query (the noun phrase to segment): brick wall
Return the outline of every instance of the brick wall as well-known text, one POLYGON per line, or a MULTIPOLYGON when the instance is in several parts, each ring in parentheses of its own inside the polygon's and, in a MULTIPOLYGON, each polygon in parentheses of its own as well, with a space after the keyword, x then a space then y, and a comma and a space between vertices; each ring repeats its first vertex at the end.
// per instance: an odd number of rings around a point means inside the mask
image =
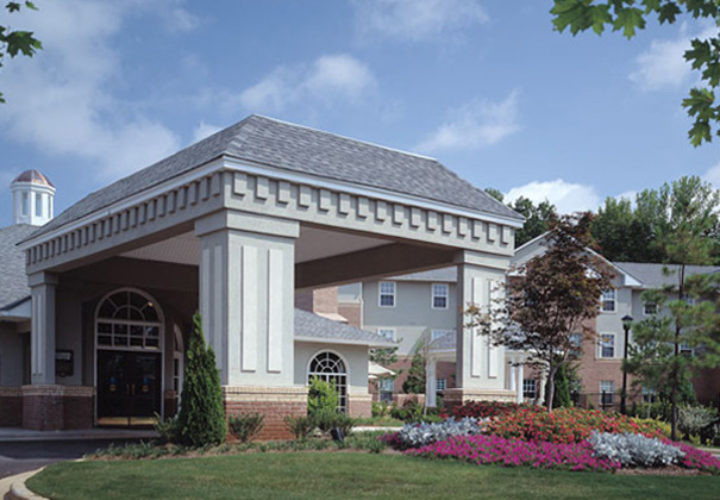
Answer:
POLYGON ((287 416, 305 416, 307 412, 307 388, 301 387, 223 387, 223 394, 226 416, 253 413, 260 413, 264 415, 263 427, 256 440, 268 440, 289 439, 294 437, 284 421, 287 416))
POLYGON ((51 385, 43 386, 28 385, 22 387, 22 426, 29 429, 42 430, 77 429, 89 428, 93 426, 94 391, 93 387, 51 385))
POLYGON ((314 313, 338 313, 338 287, 327 287, 308 290, 300 290, 295 293, 295 307, 314 313))
POLYGON ((0 427, 3 426, 13 427, 22 425, 22 420, 23 410, 21 390, 20 387, 0 387, 0 427))
POLYGON ((354 418, 363 418, 372 416, 372 399, 370 395, 358 395, 350 394, 348 397, 348 414, 354 418))
POLYGON ((357 303, 338 303, 338 313, 342 316, 346 318, 349 325, 354 326, 358 328, 362 328, 362 308, 361 304, 357 303))

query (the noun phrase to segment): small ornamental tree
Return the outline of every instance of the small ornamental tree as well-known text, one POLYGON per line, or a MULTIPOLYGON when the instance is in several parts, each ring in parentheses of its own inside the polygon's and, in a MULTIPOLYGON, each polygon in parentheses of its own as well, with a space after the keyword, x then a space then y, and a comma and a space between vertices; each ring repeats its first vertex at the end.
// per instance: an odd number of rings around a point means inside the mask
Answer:
POLYGON ((504 345, 510 349, 529 352, 528 364, 544 369, 547 375, 548 390, 546 401, 548 411, 552 411, 555 389, 555 378, 558 368, 578 355, 576 333, 593 340, 597 334, 589 325, 589 321, 598 315, 601 293, 609 288, 613 274, 604 260, 588 249, 592 245, 589 230, 592 218, 590 213, 564 216, 552 223, 548 234, 545 252, 512 271, 506 287, 505 297, 490 304, 489 310, 481 309, 477 304, 471 304, 466 312, 470 319, 468 327, 479 327, 480 334, 489 335, 494 345, 504 345))
POLYGON ((202 329, 201 315, 196 312, 193 318, 193 329, 190 337, 184 374, 184 380, 181 401, 181 407, 178 419, 178 429, 179 439, 182 444, 195 447, 222 443, 226 436, 226 425, 219 374, 216 365, 215 356, 211 347, 206 345, 202 329))
POLYGON ((404 393, 411 394, 424 394, 426 382, 425 374, 425 358, 419 349, 414 355, 412 359, 407 378, 404 382, 402 388, 404 393))

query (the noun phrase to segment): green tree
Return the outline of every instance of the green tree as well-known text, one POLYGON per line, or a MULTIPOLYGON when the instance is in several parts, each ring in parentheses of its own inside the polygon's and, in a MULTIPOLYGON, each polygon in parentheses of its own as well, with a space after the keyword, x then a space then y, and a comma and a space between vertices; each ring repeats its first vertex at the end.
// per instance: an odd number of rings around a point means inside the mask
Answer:
POLYGON ((522 228, 516 231, 515 238, 515 247, 518 247, 538 236, 546 232, 549 228, 552 221, 558 218, 555 206, 546 200, 536 205, 529 199, 521 196, 508 206, 525 217, 525 222, 522 228))
MULTIPOLYGON (((10 26, 0 25, 0 68, 2 68, 4 62, 3 58, 7 56, 13 58, 20 53, 28 57, 32 57, 37 51, 42 49, 42 43, 35 37, 33 32, 21 30, 12 30, 10 26)), ((11 1, 4 6, 10 14, 21 10, 21 2, 11 1)), ((26 8, 33 10, 37 10, 36 6, 30 1, 25 1, 24 4, 26 8)), ((0 104, 5 102, 2 92, 0 92, 0 104)))
POLYGON ((667 305, 668 315, 649 318, 635 325, 634 334, 636 346, 633 350, 634 361, 628 367, 661 386, 670 386, 672 439, 676 439, 677 411, 684 381, 690 378, 690 370, 696 366, 717 367, 719 361, 716 336, 718 324, 715 304, 717 300, 717 277, 701 275, 688 276, 687 265, 710 265, 717 250, 718 208, 720 204, 720 194, 709 184, 696 177, 683 177, 677 181, 662 186, 657 195, 665 215, 656 229, 656 242, 669 266, 664 271, 673 277, 673 285, 645 292, 645 300, 656 303, 661 312, 667 305), (689 358, 680 354, 680 346, 700 347, 701 355, 689 358))
POLYGON ((426 379, 425 374, 425 358, 419 349, 414 355, 411 362, 411 366, 408 372, 408 376, 404 383, 402 388, 404 393, 411 394, 424 394, 425 392, 426 379))
MULTIPOLYGON (((657 220, 657 214, 652 218, 640 218, 640 209, 634 210, 629 199, 617 199, 608 197, 605 201, 604 205, 600 207, 591 227, 591 232, 603 256, 613 261, 646 262, 659 262, 661 257, 655 248, 653 241, 653 228, 657 220)), ((646 192, 642 197, 649 197, 652 193, 646 192)))
MULTIPOLYGON (((560 361, 558 368, 555 375, 554 382, 555 390, 552 404, 553 408, 572 407, 572 397, 571 399, 572 386, 575 374, 570 364, 570 360, 560 361)), ((546 385, 546 392, 549 392, 549 385, 546 385)), ((549 399, 549 395, 546 393, 546 399, 549 399)))
POLYGON ((489 187, 484 189, 485 192, 494 198, 501 202, 503 202, 504 198, 504 196, 502 192, 495 188, 489 187))
POLYGON ((336 412, 339 402, 339 396, 337 388, 334 382, 327 382, 317 377, 313 377, 310 383, 308 395, 307 412, 309 416, 313 417, 324 411, 329 411, 336 412))
POLYGON ((481 334, 489 335, 494 344, 529 353, 528 363, 544 369, 547 375, 548 386, 547 408, 551 411, 554 398, 556 373, 560 366, 577 356, 578 351, 576 333, 582 333, 584 337, 594 339, 597 333, 589 326, 589 320, 596 317, 599 311, 598 302, 601 292, 609 287, 612 273, 603 260, 585 249, 592 242, 589 231, 592 215, 587 213, 561 217, 551 225, 546 251, 516 269, 506 286, 505 298, 492 304, 488 312, 475 305, 471 305, 466 312, 470 316, 469 327, 479 327, 481 334))
POLYGON ((213 444, 218 444, 224 441, 226 436, 226 426, 222 395, 222 391, 214 353, 211 347, 206 345, 202 329, 201 315, 197 311, 193 317, 193 328, 190 336, 185 369, 180 412, 178 418, 179 439, 183 444, 196 447, 213 444))
MULTIPOLYGON (((600 36, 607 27, 615 31, 622 31, 623 35, 629 39, 635 36, 638 30, 644 29, 649 18, 656 17, 660 24, 672 24, 682 17, 691 17, 695 20, 708 20, 716 25, 720 24, 720 2, 712 0, 554 0, 554 5, 550 12, 553 16, 553 25, 557 31, 562 32, 567 28, 573 35, 591 29, 600 36)), ((699 70, 702 86, 691 88, 688 97, 681 102, 689 115, 695 120, 688 133, 689 141, 695 146, 712 140, 713 132, 720 136, 720 104, 716 100, 715 91, 720 83, 720 36, 716 35, 702 39, 696 36, 691 42, 691 48, 685 52, 684 58, 691 63, 693 70, 699 70)))

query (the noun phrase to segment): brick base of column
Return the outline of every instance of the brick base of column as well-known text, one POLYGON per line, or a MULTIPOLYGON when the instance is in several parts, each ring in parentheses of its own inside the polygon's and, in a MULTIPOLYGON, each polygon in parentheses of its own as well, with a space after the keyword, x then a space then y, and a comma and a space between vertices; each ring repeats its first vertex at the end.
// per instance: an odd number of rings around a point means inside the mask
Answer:
POLYGON ((294 437, 284 421, 287 416, 305 416, 307 412, 307 401, 308 389, 304 387, 239 387, 223 386, 223 398, 227 417, 235 415, 253 413, 260 413, 264 415, 263 429, 254 439, 258 440, 267 440, 290 439, 294 437))
POLYGON ((93 387, 52 385, 28 385, 22 387, 22 426, 27 429, 42 430, 81 429, 93 427, 93 405, 95 392, 93 387))
POLYGON ((0 386, 0 426, 15 427, 22 425, 23 408, 21 387, 12 387, 0 386))
POLYGON ((514 391, 502 389, 500 390, 496 389, 456 388, 451 388, 443 391, 443 403, 444 407, 450 409, 456 406, 460 406, 469 401, 488 401, 515 402, 516 398, 516 394, 514 391))
POLYGON ((366 418, 372 416, 372 396, 369 394, 348 394, 348 414, 354 418, 366 418))

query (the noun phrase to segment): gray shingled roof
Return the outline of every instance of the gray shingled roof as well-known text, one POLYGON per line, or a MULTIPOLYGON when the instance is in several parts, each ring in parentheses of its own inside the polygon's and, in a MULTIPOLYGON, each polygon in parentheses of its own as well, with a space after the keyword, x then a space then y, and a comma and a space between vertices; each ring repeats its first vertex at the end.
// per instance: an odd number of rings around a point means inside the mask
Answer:
POLYGON ((13 304, 29 296, 30 291, 25 270, 25 254, 15 245, 35 231, 37 227, 23 224, 19 224, 0 229, 0 309, 13 304))
POLYGON ((308 337, 326 340, 331 343, 335 340, 340 340, 349 341, 355 343, 366 344, 370 346, 396 345, 375 333, 367 331, 342 323, 325 318, 301 309, 296 308, 294 312, 295 337, 308 337))
POLYGON ((178 152, 173 155, 89 195, 72 206, 37 231, 38 236, 151 187, 180 175, 224 155, 281 169, 398 192, 522 221, 521 216, 503 204, 459 177, 434 159, 399 151, 252 114, 240 122, 178 152))
MULTIPOLYGON (((677 285, 679 265, 650 263, 612 262, 617 266, 631 275, 640 281, 645 288, 659 288, 670 285, 677 285), (672 272, 668 275, 664 271, 665 268, 676 272, 672 272)), ((714 266, 686 266, 686 276, 698 274, 707 274, 720 271, 720 267, 714 266)))
POLYGON ((402 275, 389 278, 387 279, 398 281, 412 281, 435 282, 457 282, 457 267, 445 267, 447 268, 442 268, 419 272, 402 275))

